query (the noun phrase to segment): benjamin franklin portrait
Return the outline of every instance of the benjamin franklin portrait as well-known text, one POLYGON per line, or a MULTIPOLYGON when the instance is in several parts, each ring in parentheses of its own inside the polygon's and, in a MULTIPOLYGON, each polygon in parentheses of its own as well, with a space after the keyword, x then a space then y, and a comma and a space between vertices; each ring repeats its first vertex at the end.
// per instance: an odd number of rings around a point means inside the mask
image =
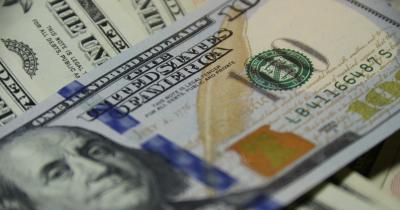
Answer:
POLYGON ((157 156, 137 149, 126 148, 113 142, 107 138, 94 132, 75 127, 42 127, 15 133, 0 140, 0 210, 126 210, 211 209, 201 202, 174 202, 173 198, 183 192, 187 186, 185 182, 186 177, 172 168, 163 160, 157 156))

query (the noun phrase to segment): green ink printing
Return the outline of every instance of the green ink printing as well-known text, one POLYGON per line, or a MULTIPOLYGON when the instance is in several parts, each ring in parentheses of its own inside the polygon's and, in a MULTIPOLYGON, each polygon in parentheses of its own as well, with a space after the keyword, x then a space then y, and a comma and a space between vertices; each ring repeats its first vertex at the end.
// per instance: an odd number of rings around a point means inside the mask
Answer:
POLYGON ((301 86, 307 82, 311 76, 314 69, 310 60, 302 54, 296 51, 288 49, 275 49, 273 50, 269 50, 261 53, 251 59, 246 66, 246 71, 249 78, 252 83, 261 88, 267 90, 290 90, 301 86))

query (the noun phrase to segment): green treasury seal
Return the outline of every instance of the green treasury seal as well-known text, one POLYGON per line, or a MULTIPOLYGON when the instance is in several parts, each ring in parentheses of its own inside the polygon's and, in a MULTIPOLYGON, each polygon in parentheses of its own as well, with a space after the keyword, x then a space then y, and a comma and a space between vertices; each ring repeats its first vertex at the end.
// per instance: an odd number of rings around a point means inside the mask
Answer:
POLYGON ((311 62, 307 57, 300 53, 289 49, 275 49, 263 52, 252 58, 248 63, 246 67, 247 74, 250 80, 257 86, 266 90, 289 90, 301 86, 310 78, 313 71, 313 66, 311 62))

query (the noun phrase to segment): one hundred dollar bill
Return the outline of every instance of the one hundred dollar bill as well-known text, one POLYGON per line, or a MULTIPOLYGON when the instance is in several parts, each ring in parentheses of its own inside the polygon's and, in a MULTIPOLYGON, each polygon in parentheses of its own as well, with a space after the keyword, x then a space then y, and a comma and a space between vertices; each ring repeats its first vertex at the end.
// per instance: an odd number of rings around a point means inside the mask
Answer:
MULTIPOLYGON (((16 116, 27 110, 52 94, 71 81, 80 77, 93 68, 102 64, 117 54, 136 44, 148 36, 145 25, 141 20, 127 14, 122 6, 117 3, 110 4, 112 1, 103 2, 92 0, 2 0, 0 8, 0 24, 2 28, 0 32, 0 90, 0 97, 5 107, 4 114, 0 114, 0 125, 8 122, 16 116)), ((192 1, 184 1, 191 3, 189 8, 185 8, 185 13, 196 6, 192 1)), ((148 10, 147 4, 140 3, 143 10, 148 10)), ((165 23, 170 24, 172 20, 165 23)))
POLYGON ((191 11, 203 4, 206 0, 151 0, 147 1, 143 0, 115 0, 111 1, 107 0, 95 0, 106 4, 120 4, 125 10, 132 18, 139 19, 148 34, 151 34, 165 27, 171 23, 183 17, 191 11))
POLYGON ((36 204, 40 208, 54 209, 56 205, 68 209, 167 209, 242 209, 246 207, 276 209, 289 203, 398 129, 400 124, 399 103, 400 91, 399 52, 399 21, 359 1, 309 0, 227 0, 209 2, 206 7, 158 33, 62 88, 52 97, 1 129, 0 171, 2 179, 1 192, 9 197, 8 203, 36 204))
POLYGON ((388 193, 382 191, 366 178, 355 172, 348 169, 342 170, 333 177, 303 196, 287 208, 285 209, 300 210, 316 210, 353 209, 388 209, 397 210, 400 206, 400 202, 388 193))
POLYGON ((369 205, 378 206, 381 208, 396 210, 400 207, 400 200, 398 200, 393 196, 389 193, 380 191, 378 187, 374 185, 371 181, 359 174, 346 169, 338 173, 334 178, 334 182, 337 182, 340 188, 352 194, 369 205))
POLYGON ((286 209, 290 210, 342 210, 365 209, 376 210, 390 210, 384 206, 377 205, 376 203, 366 202, 362 199, 352 193, 346 191, 335 185, 331 183, 324 183, 324 184, 315 189, 308 194, 306 196, 303 200, 300 200, 286 209))
POLYGON ((398 131, 396 134, 391 136, 383 145, 377 157, 375 163, 370 167, 372 168, 369 174, 369 177, 374 184, 381 189, 395 196, 400 199, 400 140, 399 142, 400 137, 400 133, 398 131))

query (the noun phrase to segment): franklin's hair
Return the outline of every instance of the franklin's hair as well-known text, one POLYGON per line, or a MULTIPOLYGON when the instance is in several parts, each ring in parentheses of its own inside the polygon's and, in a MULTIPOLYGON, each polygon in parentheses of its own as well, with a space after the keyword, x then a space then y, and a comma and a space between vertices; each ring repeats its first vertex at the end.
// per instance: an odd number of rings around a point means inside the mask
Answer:
MULTIPOLYGON (((136 149, 128 148, 120 145, 97 133, 78 127, 55 126, 53 127, 48 127, 28 129, 21 132, 17 132, 0 139, 0 153, 4 147, 4 146, 14 142, 18 139, 18 141, 28 141, 30 139, 18 138, 29 133, 31 133, 55 129, 60 131, 71 132, 79 136, 81 135, 86 136, 97 136, 100 141, 105 140, 103 143, 114 148, 118 151, 121 151, 133 157, 142 163, 156 177, 157 187, 161 192, 160 194, 164 196, 163 201, 167 201, 182 192, 186 189, 185 176, 182 174, 177 172, 165 161, 156 155, 147 153, 147 152, 136 149)), ((3 176, 0 170, 0 210, 36 210, 35 205, 35 201, 31 200, 27 194, 19 187, 17 183, 12 182, 9 178, 3 176)))

